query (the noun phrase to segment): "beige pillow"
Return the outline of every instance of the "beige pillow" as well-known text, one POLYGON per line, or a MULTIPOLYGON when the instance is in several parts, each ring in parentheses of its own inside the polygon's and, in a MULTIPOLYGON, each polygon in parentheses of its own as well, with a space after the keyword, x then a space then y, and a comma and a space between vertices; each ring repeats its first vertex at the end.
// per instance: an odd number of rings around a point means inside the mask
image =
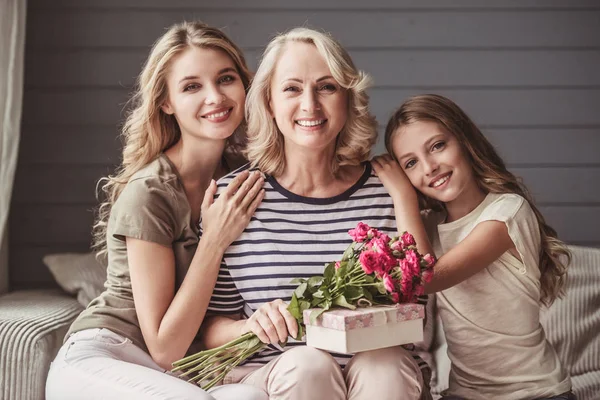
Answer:
POLYGON ((105 258, 99 261, 96 257, 95 253, 62 253, 60 254, 52 254, 44 256, 43 261, 47 266, 57 282, 62 289, 71 294, 76 294, 78 302, 85 307, 104 290, 104 283, 106 279, 106 263, 105 258))

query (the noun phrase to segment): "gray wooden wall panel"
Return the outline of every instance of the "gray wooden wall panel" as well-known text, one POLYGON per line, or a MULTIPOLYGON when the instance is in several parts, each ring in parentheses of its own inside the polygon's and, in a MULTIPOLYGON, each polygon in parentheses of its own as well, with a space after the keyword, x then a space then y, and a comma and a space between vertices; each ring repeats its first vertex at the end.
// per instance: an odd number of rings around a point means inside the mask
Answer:
MULTIPOLYGON (((170 0, 168 4, 161 0, 29 0, 27 35, 24 106, 21 145, 10 220, 11 287, 53 286, 52 277, 41 264, 43 254, 67 251, 85 251, 89 246, 95 183, 119 162, 120 142, 117 137, 127 96, 152 43, 172 22, 196 18, 223 28, 244 50, 250 65, 254 68, 264 45, 273 34, 301 24, 328 30, 348 48, 357 65, 371 74, 375 86, 370 90, 372 110, 378 118, 381 132, 390 114, 407 96, 427 92, 446 94, 465 108, 496 147, 513 172, 524 179, 547 218, 566 242, 600 247, 600 155, 600 5, 595 0, 500 0, 484 2, 477 0, 354 0, 258 1, 170 0)), ((384 151, 380 141, 374 152, 384 151)))

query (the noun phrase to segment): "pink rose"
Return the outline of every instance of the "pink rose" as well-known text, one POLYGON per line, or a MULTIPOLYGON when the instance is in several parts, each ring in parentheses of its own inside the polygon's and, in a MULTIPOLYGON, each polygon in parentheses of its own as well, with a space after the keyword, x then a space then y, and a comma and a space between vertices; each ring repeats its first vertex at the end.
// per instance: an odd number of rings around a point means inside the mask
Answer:
POLYGON ((368 237, 368 233, 371 229, 368 225, 363 223, 364 222, 359 222, 355 228, 348 231, 348 234, 352 237, 353 241, 360 243, 361 242, 365 241, 368 237))
POLYGON ((383 275, 383 281, 385 289, 389 292, 392 293, 396 290, 395 283, 393 279, 389 274, 385 273, 383 275))
POLYGON ((424 286, 422 285, 416 285, 414 288, 414 295, 418 297, 418 296, 422 296, 424 293, 424 286))
POLYGON ((335 268, 336 270, 340 268, 341 267, 341 263, 338 261, 336 261, 335 264, 335 268))
POLYGON ((419 276, 421 272, 420 269, 419 257, 415 251, 411 249, 405 252, 405 259, 409 263, 410 267, 411 273, 414 276, 419 276))
POLYGON ((427 263, 427 267, 430 268, 431 268, 435 265, 436 261, 435 257, 428 253, 423 258, 423 260, 427 263))
POLYGON ((400 303, 400 297, 398 293, 396 292, 392 292, 391 295, 392 301, 395 303, 400 303))
POLYGON ((392 243, 391 248, 394 252, 395 251, 401 252, 403 250, 402 248, 402 244, 400 240, 399 240, 392 243))
POLYGON ((423 281, 427 283, 431 282, 434 273, 433 270, 434 269, 428 268, 422 274, 423 281))
POLYGON ((416 245, 416 243, 413 236, 410 233, 406 232, 401 236, 401 241, 403 246, 405 247, 412 246, 416 245))
POLYGON ((389 240, 386 242, 384 238, 381 236, 374 238, 369 242, 368 246, 372 248, 372 250, 382 253, 388 254, 390 253, 390 249, 388 245, 389 240))
POLYGON ((368 237, 371 238, 376 238, 380 236, 380 234, 378 230, 374 228, 370 228, 367 233, 368 237))
POLYGON ((361 252, 359 258, 363 271, 367 274, 371 274, 378 269, 379 257, 377 252, 369 250, 366 250, 361 252))

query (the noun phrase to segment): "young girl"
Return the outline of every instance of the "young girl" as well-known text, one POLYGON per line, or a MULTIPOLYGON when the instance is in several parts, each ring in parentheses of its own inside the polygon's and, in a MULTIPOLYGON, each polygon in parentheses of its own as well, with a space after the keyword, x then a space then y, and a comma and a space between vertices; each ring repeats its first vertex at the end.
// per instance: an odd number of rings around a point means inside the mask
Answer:
POLYGON ((245 98, 251 77, 241 51, 219 30, 200 23, 182 23, 174 26, 156 42, 140 75, 131 111, 124 125, 123 163, 116 176, 108 177, 103 189, 108 199, 101 207, 95 230, 95 244, 108 255, 106 291, 90 303, 72 325, 65 342, 50 368, 45 395, 49 400, 56 399, 259 399, 267 398, 265 393, 251 386, 243 385, 218 388, 209 395, 197 386, 166 373, 172 362, 183 357, 194 339, 203 320, 216 281, 223 252, 241 233, 263 197, 262 180, 258 174, 242 174, 225 189, 226 194, 215 201, 216 179, 230 170, 224 154, 234 154, 242 142, 244 131, 239 128, 244 116, 245 98), (202 241, 198 244, 198 223, 201 212, 204 226, 202 241))
POLYGON ((410 98, 394 114, 386 127, 385 144, 391 156, 382 156, 373 161, 376 172, 394 199, 399 227, 415 231, 421 252, 431 252, 418 212, 419 208, 439 211, 436 231, 429 234, 438 259, 433 279, 426 289, 429 293, 437 292, 437 309, 442 319, 451 365, 448 390, 444 392, 444 399, 574 399, 569 378, 545 335, 539 320, 540 305, 549 305, 561 294, 566 272, 566 265, 558 257, 562 255, 569 259, 569 253, 552 228, 548 226, 525 188, 514 175, 509 172, 493 147, 464 112, 450 100, 437 95, 425 95, 410 98))

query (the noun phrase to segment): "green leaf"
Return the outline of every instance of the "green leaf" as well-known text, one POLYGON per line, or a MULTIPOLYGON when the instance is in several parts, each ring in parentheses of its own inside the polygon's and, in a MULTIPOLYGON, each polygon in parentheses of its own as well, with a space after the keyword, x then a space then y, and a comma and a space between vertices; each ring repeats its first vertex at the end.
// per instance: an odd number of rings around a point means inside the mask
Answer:
POLYGON ((303 298, 308 285, 307 282, 303 282, 295 289, 294 294, 299 298, 303 298))
POLYGON ((310 302, 306 300, 299 300, 299 307, 302 315, 303 314, 304 310, 311 308, 311 302, 310 302))
POLYGON ((317 309, 313 310, 310 314, 310 321, 311 325, 315 325, 317 318, 326 311, 328 311, 324 308, 320 308, 322 309, 317 309))
POLYGON ((333 277, 335 273, 335 266, 334 268, 335 263, 328 263, 324 271, 323 278, 324 276, 324 281, 329 282, 330 282, 333 277))
POLYGON ((382 294, 387 294, 387 290, 386 290, 384 285, 383 282, 378 282, 376 287, 379 293, 382 294))
POLYGON ((325 302, 326 301, 322 298, 314 298, 311 302, 311 304, 310 308, 320 307, 318 306, 322 305, 320 304, 325 302))
POLYGON ((340 295, 333 300, 333 304, 342 307, 347 308, 353 310, 357 308, 353 305, 347 302, 347 301, 344 295, 340 295))
POLYGON ((353 244, 354 243, 350 244, 343 254, 342 259, 342 260, 346 260, 352 257, 354 253, 353 244))
POLYGON ((302 340, 302 338, 304 335, 304 325, 299 323, 298 326, 298 333, 296 337, 294 339, 298 341, 302 340))
POLYGON ((323 290, 319 289, 319 290, 314 293, 313 292, 313 297, 319 299, 323 299, 325 296, 323 290))
POLYGON ((375 278, 374 277, 369 275, 365 275, 365 282, 369 284, 373 283, 375 282, 375 278))
POLYGON ((324 279, 324 277, 322 276, 314 276, 310 278, 309 278, 308 282, 307 282, 309 286, 320 286, 322 283, 324 279))
POLYGON ((300 284, 306 282, 306 280, 302 278, 295 278, 291 280, 290 283, 295 284, 300 284))
POLYGON ((302 314, 298 299, 295 293, 292 293, 292 298, 287 308, 291 315, 298 320, 302 318, 302 314))
POLYGON ((361 297, 363 297, 364 293, 364 292, 363 288, 354 286, 349 286, 344 289, 344 294, 345 298, 349 301, 355 300, 361 297))

